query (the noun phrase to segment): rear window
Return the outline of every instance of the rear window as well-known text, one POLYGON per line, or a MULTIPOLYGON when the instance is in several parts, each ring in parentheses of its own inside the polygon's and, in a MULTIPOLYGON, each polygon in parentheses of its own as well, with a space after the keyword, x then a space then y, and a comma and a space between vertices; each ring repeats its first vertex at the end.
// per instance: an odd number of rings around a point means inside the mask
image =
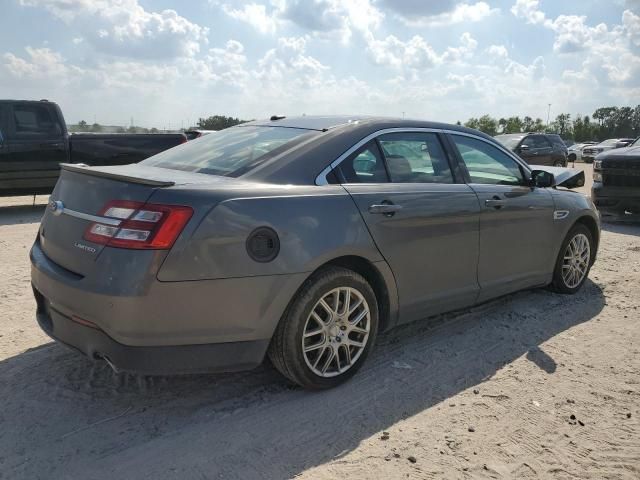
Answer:
POLYGON ((493 138, 509 149, 512 151, 525 136, 526 135, 512 134, 506 134, 504 135, 498 135, 493 138))
POLYGON ((206 135, 175 148, 160 153, 141 162, 144 165, 192 172, 235 177, 248 172, 267 160, 289 149, 305 139, 318 135, 318 131, 304 129, 281 127, 249 126, 237 126, 206 135))

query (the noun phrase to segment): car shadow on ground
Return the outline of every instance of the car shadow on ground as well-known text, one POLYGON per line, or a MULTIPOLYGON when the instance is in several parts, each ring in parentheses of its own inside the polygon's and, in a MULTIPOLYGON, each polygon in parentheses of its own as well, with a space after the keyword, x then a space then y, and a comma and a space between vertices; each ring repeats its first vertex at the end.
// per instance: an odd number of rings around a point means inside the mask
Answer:
POLYGON ((4 206, 0 207, 0 226, 7 225, 39 223, 44 213, 46 205, 40 204, 33 205, 20 205, 4 206))
MULTIPOLYGON (((470 392, 469 404, 477 397, 490 402, 499 393, 482 386, 484 381, 522 355, 552 376, 561 368, 542 345, 563 331, 594 319, 606 303, 601 288, 589 280, 578 294, 569 297, 542 290, 522 292, 464 311, 400 327, 379 337, 377 344, 363 369, 350 381, 331 391, 309 392, 286 384, 269 364, 253 371, 236 374, 171 377, 140 377, 114 373, 103 364, 95 363, 53 342, 0 362, 0 424, 0 472, 6 472, 6 478, 290 478, 309 468, 344 456, 366 439, 467 389, 479 389, 479 397, 470 392)), ((451 407, 451 416, 461 415, 461 411, 451 407)))

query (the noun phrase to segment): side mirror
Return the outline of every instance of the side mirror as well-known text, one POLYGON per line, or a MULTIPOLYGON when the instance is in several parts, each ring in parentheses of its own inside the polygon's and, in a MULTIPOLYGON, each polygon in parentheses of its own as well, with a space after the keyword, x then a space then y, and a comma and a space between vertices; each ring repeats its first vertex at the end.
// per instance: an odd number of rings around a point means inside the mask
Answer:
POLYGON ((531 174, 531 186, 541 188, 547 188, 555 186, 555 180, 554 175, 546 171, 542 170, 533 170, 531 174))
POLYGON ((525 144, 521 144, 523 145, 520 145, 519 150, 521 152, 525 152, 529 150, 529 146, 525 144))

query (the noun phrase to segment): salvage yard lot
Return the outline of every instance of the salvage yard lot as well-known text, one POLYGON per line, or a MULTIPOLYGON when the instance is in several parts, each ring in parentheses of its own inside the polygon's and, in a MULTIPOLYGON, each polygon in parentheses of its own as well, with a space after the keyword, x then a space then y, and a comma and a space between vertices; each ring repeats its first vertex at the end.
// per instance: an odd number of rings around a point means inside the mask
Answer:
POLYGON ((113 373, 104 363, 95 363, 53 342, 36 326, 29 276, 28 252, 36 233, 46 196, 41 196, 33 208, 29 197, 0 199, 0 479, 31 478, 199 478, 442 478, 640 478, 640 225, 604 224, 598 259, 583 290, 571 297, 538 290, 519 293, 463 312, 405 326, 381 336, 367 364, 352 381, 331 391, 312 393, 288 386, 270 365, 241 374, 177 377, 139 377, 113 373))

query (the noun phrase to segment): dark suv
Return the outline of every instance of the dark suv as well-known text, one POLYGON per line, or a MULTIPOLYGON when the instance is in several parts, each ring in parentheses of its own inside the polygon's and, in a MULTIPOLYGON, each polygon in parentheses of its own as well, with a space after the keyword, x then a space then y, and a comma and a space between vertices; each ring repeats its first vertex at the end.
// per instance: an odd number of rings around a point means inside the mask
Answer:
POLYGON ((534 165, 544 165, 562 167, 566 167, 567 163, 567 148, 558 134, 532 133, 519 133, 517 134, 505 134, 495 136, 495 139, 518 155, 529 164, 534 165))

